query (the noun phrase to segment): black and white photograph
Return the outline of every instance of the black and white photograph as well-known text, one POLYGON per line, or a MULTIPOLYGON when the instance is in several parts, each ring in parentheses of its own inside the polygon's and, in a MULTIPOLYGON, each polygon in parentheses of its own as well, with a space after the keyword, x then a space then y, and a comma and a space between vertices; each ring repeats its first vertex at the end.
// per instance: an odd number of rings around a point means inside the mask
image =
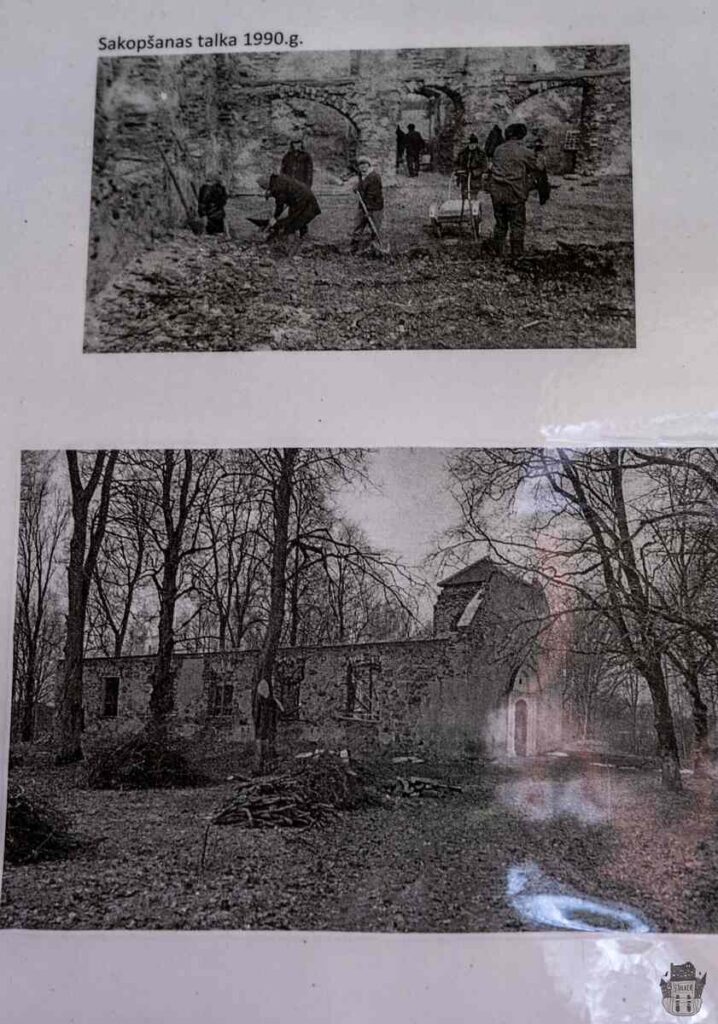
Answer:
POLYGON ((634 348, 635 338, 630 66, 628 46, 609 45, 165 54, 178 40, 157 38, 142 56, 103 54, 98 58, 84 349, 90 353, 301 350, 634 348))
POLYGON ((717 729, 718 453, 714 448, 464 448, 25 451, 22 459, 8 803, 0 925, 8 929, 221 929, 384 932, 572 931, 636 934, 718 931, 717 729))

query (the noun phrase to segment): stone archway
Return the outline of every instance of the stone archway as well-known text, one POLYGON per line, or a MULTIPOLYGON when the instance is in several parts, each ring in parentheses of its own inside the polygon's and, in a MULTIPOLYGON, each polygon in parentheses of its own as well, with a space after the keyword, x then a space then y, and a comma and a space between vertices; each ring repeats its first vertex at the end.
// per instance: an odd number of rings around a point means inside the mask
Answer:
POLYGON ((617 162, 626 164, 623 170, 614 167, 614 173, 630 173, 630 70, 628 66, 605 66, 592 62, 582 69, 504 76, 504 95, 512 111, 530 99, 549 92, 573 87, 581 90, 580 113, 576 143, 576 170, 586 173, 593 173, 607 166, 616 164, 615 151, 623 151, 617 162))
POLYGON ((578 160, 578 148, 584 97, 583 82, 553 82, 549 88, 530 91, 509 113, 510 122, 523 122, 528 126, 531 138, 540 138, 544 148, 543 153, 550 174, 574 173, 578 160))
MULTIPOLYGON (((304 104, 327 108, 344 121, 348 135, 347 156, 350 162, 358 151, 367 155, 385 171, 393 170, 394 128, 388 98, 378 104, 376 99, 366 95, 366 90, 359 90, 356 79, 335 79, 322 82, 299 80, 249 82, 243 83, 240 93, 243 105, 248 110, 261 104, 266 110, 280 101, 296 110, 304 104)), ((263 135, 271 135, 271 118, 266 118, 263 135)))
MULTIPOLYGON (((426 123, 424 132, 432 159, 432 169, 449 173, 453 167, 455 154, 464 132, 465 116, 464 99, 458 91, 445 84, 440 84, 418 79, 404 81, 404 96, 421 96, 427 101, 426 123)), ((397 121, 402 122, 402 104, 400 98, 400 107, 397 121)), ((412 119, 404 116, 404 122, 412 119)))

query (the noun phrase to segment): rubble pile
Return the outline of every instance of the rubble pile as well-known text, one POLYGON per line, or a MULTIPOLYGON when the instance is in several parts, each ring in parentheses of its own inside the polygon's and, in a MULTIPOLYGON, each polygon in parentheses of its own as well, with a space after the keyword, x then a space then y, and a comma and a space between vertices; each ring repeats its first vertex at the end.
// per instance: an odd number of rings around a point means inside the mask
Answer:
POLYGON ((262 243, 180 233, 166 245, 137 257, 88 302, 86 349, 95 351, 322 350, 438 348, 591 347, 625 346, 634 344, 632 265, 630 246, 558 246, 510 263, 491 257, 486 249, 457 239, 455 245, 415 244, 382 259, 350 254, 335 243, 307 241, 298 257, 290 258, 262 243))

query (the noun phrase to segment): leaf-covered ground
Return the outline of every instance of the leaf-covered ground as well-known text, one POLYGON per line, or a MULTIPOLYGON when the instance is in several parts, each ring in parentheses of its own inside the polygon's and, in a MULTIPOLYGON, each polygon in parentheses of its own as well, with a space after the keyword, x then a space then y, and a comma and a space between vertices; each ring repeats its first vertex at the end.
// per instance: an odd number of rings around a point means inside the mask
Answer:
POLYGON ((74 769, 33 769, 34 782, 56 798, 81 832, 97 841, 65 861, 4 868, 0 926, 31 928, 260 929, 317 929, 377 931, 481 931, 534 929, 541 926, 522 919, 513 908, 507 885, 509 868, 531 864, 548 880, 547 889, 627 905, 642 914, 657 930, 710 932, 718 930, 718 895, 713 881, 718 863, 717 806, 712 782, 687 778, 686 794, 674 797, 661 791, 655 770, 557 763, 541 758, 522 772, 469 761, 421 766, 421 773, 461 784, 464 792, 442 799, 394 799, 379 807, 341 814, 334 823, 317 830, 252 830, 237 826, 218 827, 210 833, 204 870, 198 868, 207 817, 233 792, 231 781, 190 791, 100 792, 76 788, 74 769))
POLYGON ((115 275, 88 304, 85 347, 92 351, 151 351, 482 348, 629 347, 635 344, 631 188, 628 179, 564 180, 544 208, 533 196, 528 203, 527 259, 514 263, 492 257, 488 242, 493 226, 490 198, 483 193, 480 245, 467 235, 434 239, 428 230, 430 202, 443 199, 447 181, 436 174, 402 180, 388 191, 384 236, 391 256, 351 255, 348 242, 356 199, 342 190, 322 200, 323 213, 311 226, 309 237, 296 258, 261 242, 246 217, 268 215, 260 199, 235 199, 230 208, 229 237, 196 236, 180 230, 158 247, 142 254, 115 275))

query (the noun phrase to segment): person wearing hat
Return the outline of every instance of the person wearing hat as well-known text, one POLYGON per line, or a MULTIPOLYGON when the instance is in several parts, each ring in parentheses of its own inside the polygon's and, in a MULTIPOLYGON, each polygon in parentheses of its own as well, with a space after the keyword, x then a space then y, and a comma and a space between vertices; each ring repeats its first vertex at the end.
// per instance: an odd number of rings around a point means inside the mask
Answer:
POLYGON ((303 140, 299 136, 290 141, 290 149, 284 156, 281 163, 281 174, 298 180, 311 189, 313 181, 313 163, 311 155, 305 151, 303 140))
POLYGON ((481 189, 484 172, 488 169, 488 160, 480 146, 477 135, 471 133, 467 144, 458 154, 455 165, 455 175, 457 183, 461 189, 461 195, 463 200, 468 198, 475 199, 481 189))
POLYGON ((494 247, 497 255, 503 255, 506 239, 509 234, 511 257, 517 257, 523 255, 526 218, 526 204, 530 190, 535 187, 537 176, 546 167, 543 157, 530 149, 523 143, 528 131, 525 124, 516 123, 508 126, 504 134, 505 141, 494 149, 489 187, 495 219, 494 236, 494 247))
POLYGON ((312 190, 296 179, 282 174, 261 175, 256 181, 263 190, 266 198, 273 198, 275 202, 274 213, 267 226, 265 233, 267 238, 284 236, 288 238, 288 251, 292 254, 296 252, 303 238, 307 233, 308 224, 322 212, 312 190), (286 208, 286 215, 281 217, 286 208))
POLYGON ((368 228, 371 235, 370 217, 378 235, 381 230, 383 218, 384 203, 382 179, 379 174, 374 168, 371 159, 365 156, 360 156, 356 162, 356 168, 360 179, 353 189, 361 198, 363 205, 358 201, 351 238, 351 246, 352 252, 357 251, 361 244, 364 231, 368 228))
POLYGON ((198 214, 200 218, 206 218, 205 223, 206 233, 212 235, 225 233, 225 207, 229 196, 219 176, 214 176, 201 186, 198 195, 198 214))

